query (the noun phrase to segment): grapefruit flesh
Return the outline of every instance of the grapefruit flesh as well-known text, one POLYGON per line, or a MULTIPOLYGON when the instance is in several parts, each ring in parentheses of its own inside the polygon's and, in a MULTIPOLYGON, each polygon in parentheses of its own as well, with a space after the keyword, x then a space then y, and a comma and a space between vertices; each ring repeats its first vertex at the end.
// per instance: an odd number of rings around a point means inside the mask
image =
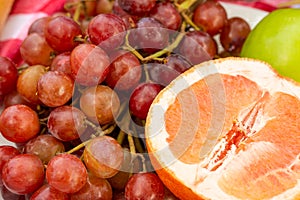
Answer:
POLYGON ((146 123, 146 142, 151 160, 157 172, 162 180, 171 191, 181 199, 298 199, 300 191, 300 84, 280 76, 266 63, 256 60, 244 58, 227 58, 207 62, 196 66, 182 75, 174 81, 159 94, 150 108, 146 123))

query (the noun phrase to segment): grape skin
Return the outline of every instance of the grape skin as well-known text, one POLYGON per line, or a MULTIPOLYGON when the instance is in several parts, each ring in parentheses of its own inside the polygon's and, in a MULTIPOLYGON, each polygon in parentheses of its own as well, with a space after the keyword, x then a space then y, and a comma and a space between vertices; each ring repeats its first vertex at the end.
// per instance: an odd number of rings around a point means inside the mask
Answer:
POLYGON ((77 192, 86 184, 88 175, 85 167, 81 160, 75 156, 70 154, 60 154, 52 158, 49 162, 46 171, 46 178, 50 186, 62 192, 69 193, 73 193, 77 192))
POLYGON ((48 72, 41 76, 41 77, 38 82, 37 86, 38 96, 40 101, 44 104, 50 107, 56 107, 61 106, 68 102, 72 97, 74 88, 74 83, 73 79, 70 78, 70 76, 62 72, 54 71, 48 71, 48 72))
POLYGON ((23 194, 28 194, 35 191, 37 189, 43 184, 44 178, 44 167, 40 159, 36 155, 30 154, 19 154, 9 160, 4 166, 2 172, 2 177, 3 183, 7 189, 13 193, 22 195, 23 194))
POLYGON ((40 127, 39 118, 36 112, 29 107, 25 105, 18 104, 6 108, 1 114, 0 117, 0 131, 4 137, 8 140, 12 142, 21 143, 27 142, 38 134, 40 130, 40 127))

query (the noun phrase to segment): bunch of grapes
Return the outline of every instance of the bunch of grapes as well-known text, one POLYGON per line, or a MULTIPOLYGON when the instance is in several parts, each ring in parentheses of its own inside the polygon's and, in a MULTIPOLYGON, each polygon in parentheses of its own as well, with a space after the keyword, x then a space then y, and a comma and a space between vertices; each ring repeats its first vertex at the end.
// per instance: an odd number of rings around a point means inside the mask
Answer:
POLYGON ((0 116, 0 131, 3 137, 14 145, 0 145, 0 180, 1 192, 4 199, 76 199, 80 200, 93 199, 176 199, 163 184, 153 170, 144 143, 144 127, 148 110, 156 95, 176 77, 196 64, 224 56, 237 56, 250 29, 246 21, 239 17, 228 18, 225 10, 221 4, 216 1, 176 0, 99 0, 95 1, 67 0, 64 12, 36 20, 30 27, 26 38, 21 45, 20 53, 24 61, 23 66, 16 66, 9 58, 0 57, 0 95, 3 101, 3 110, 0 116), (218 49, 216 38, 220 40, 224 50, 218 49))

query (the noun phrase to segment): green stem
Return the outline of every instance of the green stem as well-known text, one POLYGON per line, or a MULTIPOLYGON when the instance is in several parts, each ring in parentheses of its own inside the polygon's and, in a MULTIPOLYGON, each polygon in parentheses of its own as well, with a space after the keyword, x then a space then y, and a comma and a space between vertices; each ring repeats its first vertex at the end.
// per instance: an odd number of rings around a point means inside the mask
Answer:
POLYGON ((184 11, 183 13, 181 13, 183 18, 184 18, 187 23, 191 25, 194 29, 198 31, 198 30, 202 30, 203 28, 197 26, 184 11))
POLYGON ((122 48, 129 51, 133 53, 139 60, 144 61, 144 59, 142 55, 129 44, 129 40, 128 39, 130 32, 129 30, 126 34, 125 39, 125 46, 122 48))
POLYGON ((92 139, 88 140, 78 145, 72 149, 66 152, 67 154, 71 154, 79 150, 87 145, 91 140, 92 139))
POLYGON ((128 140, 130 152, 133 154, 136 154, 136 151, 134 142, 133 138, 131 134, 128 134, 127 138, 128 140))
POLYGON ((183 12, 185 10, 189 9, 192 5, 198 1, 199 0, 185 0, 184 2, 178 5, 177 3, 177 9, 179 12, 183 12))
POLYGON ((121 145, 122 145, 125 137, 125 132, 121 130, 120 131, 117 137, 117 142, 121 145))

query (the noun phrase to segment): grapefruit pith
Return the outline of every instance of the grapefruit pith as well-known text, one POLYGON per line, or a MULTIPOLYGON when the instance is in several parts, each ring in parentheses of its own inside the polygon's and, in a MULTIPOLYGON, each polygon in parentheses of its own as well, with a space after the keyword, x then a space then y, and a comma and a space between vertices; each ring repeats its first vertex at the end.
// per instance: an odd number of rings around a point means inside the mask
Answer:
POLYGON ((151 160, 158 174, 166 186, 177 196, 181 199, 299 199, 300 197, 300 84, 279 75, 267 63, 257 60, 245 58, 226 58, 206 62, 194 67, 178 77, 157 96, 150 108, 146 122, 146 142, 151 160))

